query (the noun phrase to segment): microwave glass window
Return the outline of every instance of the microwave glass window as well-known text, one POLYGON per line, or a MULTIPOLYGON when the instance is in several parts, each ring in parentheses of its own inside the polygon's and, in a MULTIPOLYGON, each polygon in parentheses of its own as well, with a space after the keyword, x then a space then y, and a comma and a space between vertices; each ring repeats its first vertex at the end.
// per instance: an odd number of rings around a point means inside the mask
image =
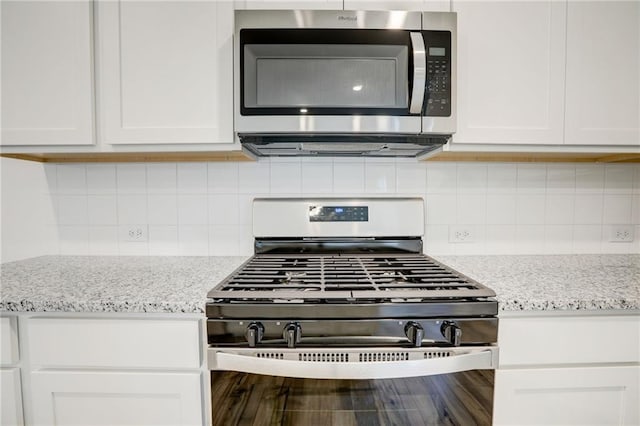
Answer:
POLYGON ((369 107, 406 108, 408 104, 408 82, 407 78, 408 56, 408 46, 394 45, 306 45, 246 44, 245 48, 244 73, 245 88, 244 95, 244 106, 250 108, 306 107, 333 108, 365 108, 369 107))
POLYGON ((445 56, 446 54, 446 49, 443 47, 429 47, 428 51, 428 55, 431 56, 445 56))

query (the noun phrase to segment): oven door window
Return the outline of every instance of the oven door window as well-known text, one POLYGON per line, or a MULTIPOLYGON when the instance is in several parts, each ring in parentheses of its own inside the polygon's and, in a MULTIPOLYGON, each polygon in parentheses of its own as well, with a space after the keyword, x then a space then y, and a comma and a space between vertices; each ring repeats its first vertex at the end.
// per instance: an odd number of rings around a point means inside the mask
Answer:
POLYGON ((409 96, 411 73, 410 36, 408 31, 371 30, 242 30, 241 35, 241 114, 246 115, 351 115, 355 114, 372 115, 408 115, 409 96))

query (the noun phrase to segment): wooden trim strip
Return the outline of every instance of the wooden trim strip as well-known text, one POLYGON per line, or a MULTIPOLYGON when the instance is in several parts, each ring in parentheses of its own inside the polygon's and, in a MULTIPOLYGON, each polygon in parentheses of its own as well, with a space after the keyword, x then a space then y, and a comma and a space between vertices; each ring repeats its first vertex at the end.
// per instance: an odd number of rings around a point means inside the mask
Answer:
POLYGON ((214 161, 255 161, 250 157, 241 151, 215 151, 213 152, 178 152, 132 153, 45 153, 29 154, 0 154, 1 158, 2 157, 41 162, 72 163, 80 163, 119 162, 191 162, 214 161))

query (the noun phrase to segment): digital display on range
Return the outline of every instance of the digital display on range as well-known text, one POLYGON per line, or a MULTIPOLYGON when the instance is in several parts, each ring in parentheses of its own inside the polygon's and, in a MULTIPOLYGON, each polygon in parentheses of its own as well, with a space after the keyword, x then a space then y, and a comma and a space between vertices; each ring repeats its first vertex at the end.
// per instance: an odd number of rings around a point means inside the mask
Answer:
POLYGON ((309 218, 310 222, 368 222, 368 206, 309 206, 309 218))

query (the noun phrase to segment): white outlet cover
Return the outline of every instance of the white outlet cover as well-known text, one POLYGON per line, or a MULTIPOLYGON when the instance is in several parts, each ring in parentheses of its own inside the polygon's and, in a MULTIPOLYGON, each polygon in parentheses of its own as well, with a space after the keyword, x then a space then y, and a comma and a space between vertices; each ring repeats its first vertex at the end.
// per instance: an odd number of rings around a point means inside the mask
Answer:
POLYGON ((634 242, 634 225, 611 225, 610 230, 610 242, 634 242))
POLYGON ((145 223, 144 225, 124 225, 120 226, 120 240, 127 242, 148 242, 148 227, 145 223))
POLYGON ((474 243, 474 230, 472 226, 449 226, 449 243, 474 243))

